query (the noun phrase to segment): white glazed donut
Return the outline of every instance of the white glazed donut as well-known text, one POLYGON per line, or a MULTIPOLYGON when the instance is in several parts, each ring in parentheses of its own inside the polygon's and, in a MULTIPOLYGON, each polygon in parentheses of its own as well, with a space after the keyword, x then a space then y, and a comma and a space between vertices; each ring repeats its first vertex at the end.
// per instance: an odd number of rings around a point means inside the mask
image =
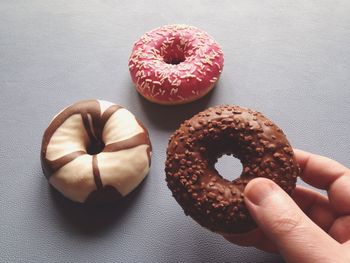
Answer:
POLYGON ((134 115, 124 108, 110 102, 98 100, 89 100, 76 103, 66 108, 55 116, 46 130, 43 137, 41 152, 41 161, 44 174, 52 185, 66 197, 76 202, 93 204, 100 203, 108 203, 124 197, 137 187, 148 173, 151 161, 151 145, 148 132, 144 126, 136 119, 134 115))

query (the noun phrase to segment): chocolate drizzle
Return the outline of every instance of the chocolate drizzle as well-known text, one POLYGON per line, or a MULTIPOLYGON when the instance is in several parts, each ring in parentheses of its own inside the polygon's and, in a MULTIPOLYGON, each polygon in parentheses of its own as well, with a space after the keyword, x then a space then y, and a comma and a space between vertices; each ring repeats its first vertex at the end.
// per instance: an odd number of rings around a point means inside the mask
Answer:
POLYGON ((97 141, 97 139, 93 131, 93 129, 90 124, 90 122, 89 120, 87 111, 85 111, 81 113, 83 124, 87 134, 91 142, 92 141, 97 141))
POLYGON ((98 167, 98 163, 97 156, 95 155, 93 155, 92 159, 92 163, 94 179, 97 189, 99 189, 103 188, 103 185, 101 179, 100 172, 98 167))
POLYGON ((86 204, 94 206, 97 205, 105 204, 109 204, 113 203, 117 201, 123 197, 113 186, 107 185, 102 188, 94 191, 90 193, 85 202, 86 204))
POLYGON ((113 152, 121 150, 128 149, 138 146, 138 145, 147 144, 149 139, 148 140, 148 136, 144 133, 140 133, 128 139, 120 141, 106 145, 103 151, 104 152, 113 152))
MULTIPOLYGON (((100 122, 100 123, 95 125, 95 127, 101 126, 99 127, 104 127, 107 122, 112 115, 117 111, 122 108, 121 106, 117 105, 112 105, 104 111, 101 117, 100 122)), ((102 137, 102 131, 103 129, 104 128, 100 129, 100 133, 98 133, 98 136, 102 137)))
POLYGON ((171 136, 167 151, 166 170, 166 178, 168 185, 179 204, 183 207, 184 211, 200 224, 216 232, 227 233, 236 233, 249 231, 256 226, 245 205, 243 193, 246 185, 252 178, 259 177, 269 178, 281 186, 289 195, 295 187, 296 179, 299 173, 299 168, 294 158, 293 151, 282 130, 260 113, 246 108, 225 105, 210 108, 196 115, 183 123, 177 131, 171 136), (237 179, 230 181, 222 177, 216 170, 214 165, 223 154, 232 155, 241 160, 243 167, 242 173, 237 179))
POLYGON ((97 154, 102 151, 105 145, 103 144, 101 133, 102 133, 100 128, 97 127, 105 127, 98 124, 98 120, 96 121, 94 126, 92 122, 90 124, 88 112, 86 110, 81 113, 81 115, 84 127, 89 139, 89 143, 86 148, 88 154, 93 155, 97 154), (95 125, 97 124, 98 126, 95 125))
POLYGON ((71 162, 80 156, 87 154, 92 154, 92 169, 97 191, 101 191, 105 194, 100 194, 95 191, 91 193, 88 198, 90 202, 94 203, 93 198, 94 200, 97 195, 99 200, 103 196, 112 196, 115 198, 123 196, 112 186, 103 186, 103 185, 98 165, 97 153, 102 152, 113 152, 127 149, 145 144, 149 146, 147 150, 147 154, 150 162, 150 151, 151 145, 147 131, 142 125, 143 132, 123 141, 110 144, 106 146, 102 140, 102 133, 106 124, 112 115, 123 107, 116 105, 111 105, 101 114, 101 110, 99 102, 96 100, 88 100, 76 103, 68 107, 61 112, 54 118, 49 126, 46 130, 43 137, 41 151, 41 161, 44 174, 49 179, 51 175, 67 164, 71 162), (88 138, 88 142, 84 151, 75 151, 60 157, 54 160, 48 160, 46 157, 47 149, 51 139, 56 131, 67 119, 76 114, 81 116, 83 125, 88 138))
POLYGON ((62 167, 75 159, 80 156, 86 154, 86 152, 84 151, 77 151, 70 153, 63 156, 53 161, 47 160, 46 158, 46 162, 44 166, 43 164, 43 169, 45 169, 44 173, 47 174, 51 174, 56 171, 60 169, 62 167))
MULTIPOLYGON (((151 165, 151 158, 152 146, 149 142, 149 147, 147 147, 147 153, 149 164, 149 168, 151 165)), ((142 127, 143 130, 147 131, 146 127, 137 119, 136 120, 137 122, 140 127, 142 127)), ((151 140, 149 139, 149 135, 147 133, 148 141, 151 140)))
POLYGON ((54 118, 49 126, 46 130, 43 137, 41 151, 41 161, 44 174, 49 179, 52 174, 62 167, 81 155, 87 153, 79 151, 82 154, 76 154, 72 156, 75 158, 69 158, 72 154, 72 152, 55 160, 47 160, 46 155, 47 149, 51 139, 56 130, 69 118, 73 115, 78 114, 84 113, 86 109, 90 109, 88 113, 92 115, 93 119, 98 118, 100 114, 100 107, 98 101, 94 100, 88 100, 79 102, 68 107, 61 112, 54 118))

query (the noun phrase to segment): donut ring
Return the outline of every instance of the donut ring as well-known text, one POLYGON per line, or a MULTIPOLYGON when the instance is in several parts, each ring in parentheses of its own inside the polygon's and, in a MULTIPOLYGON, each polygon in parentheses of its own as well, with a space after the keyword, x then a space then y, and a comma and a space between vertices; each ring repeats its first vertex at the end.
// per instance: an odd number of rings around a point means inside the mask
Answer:
POLYGON ((205 32, 193 26, 181 25, 168 25, 153 30, 144 34, 134 45, 129 61, 129 68, 132 80, 135 85, 138 92, 144 97, 152 102, 163 104, 184 104, 198 99, 207 94, 215 85, 218 80, 223 68, 223 54, 221 49, 214 39, 205 32))
POLYGON ((299 173, 299 168, 295 160, 293 151, 282 130, 260 113, 246 108, 225 105, 210 108, 196 115, 183 123, 177 131, 171 136, 167 150, 166 170, 166 181, 174 197, 184 210, 185 214, 190 216, 201 225, 213 231, 224 234, 233 233, 242 233, 254 229, 256 225, 245 206, 243 193, 245 187, 250 180, 256 177, 265 177, 271 179, 283 188, 290 195, 295 187, 297 177, 299 173), (240 160, 243 166, 242 175, 233 181, 228 181, 219 174, 214 166, 217 161, 224 154, 231 154, 240 160))
POLYGON ((66 108, 55 116, 44 133, 41 150, 41 157, 42 169, 50 184, 65 196, 75 202, 92 204, 109 203, 115 201, 127 195, 142 181, 149 171, 151 155, 151 145, 147 131, 132 113, 118 105, 105 101, 97 100, 87 100, 78 102, 66 108))

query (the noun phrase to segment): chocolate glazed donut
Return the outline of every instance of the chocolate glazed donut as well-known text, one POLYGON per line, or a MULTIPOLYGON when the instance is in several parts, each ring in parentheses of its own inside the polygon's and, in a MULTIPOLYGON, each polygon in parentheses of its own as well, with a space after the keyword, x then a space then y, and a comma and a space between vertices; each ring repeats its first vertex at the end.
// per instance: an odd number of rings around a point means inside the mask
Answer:
POLYGON ((121 198, 131 192, 143 179, 148 173, 151 160, 151 145, 147 129, 127 110, 120 106, 106 101, 96 100, 87 100, 78 102, 66 108, 55 116, 46 130, 42 139, 41 158, 42 168, 45 175, 51 184, 66 197, 76 202, 91 204, 111 203, 121 198))
POLYGON ((249 213, 244 203, 244 188, 250 180, 256 177, 265 177, 272 180, 283 188, 290 195, 295 187, 297 177, 299 173, 299 168, 295 160, 293 151, 282 130, 260 113, 246 108, 225 105, 210 108, 185 121, 169 140, 166 164, 166 181, 174 197, 184 210, 185 214, 190 216, 201 225, 215 232, 224 233, 241 233, 254 229, 256 225, 249 213), (217 171, 214 166, 217 161, 223 154, 232 155, 240 160, 243 166, 242 174, 237 179, 230 181, 222 177, 217 171))

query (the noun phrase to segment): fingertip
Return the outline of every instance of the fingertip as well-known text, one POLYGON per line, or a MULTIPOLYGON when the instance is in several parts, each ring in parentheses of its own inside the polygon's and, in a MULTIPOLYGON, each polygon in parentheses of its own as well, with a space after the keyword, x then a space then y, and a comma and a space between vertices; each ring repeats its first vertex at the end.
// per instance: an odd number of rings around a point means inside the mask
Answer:
POLYGON ((317 188, 327 190, 334 181, 341 176, 345 174, 349 171, 346 167, 336 161, 326 157, 308 152, 296 149, 294 149, 295 157, 296 161, 299 165, 301 170, 300 178, 307 183, 317 188))
POLYGON ((261 185, 270 184, 274 182, 272 180, 262 177, 258 177, 249 181, 245 188, 244 194, 247 195, 249 195, 251 191, 255 190, 253 189, 260 186, 261 185))
POLYGON ((245 188, 244 195, 246 200, 258 206, 267 198, 274 193, 280 189, 277 188, 279 188, 273 181, 266 178, 263 178, 259 177, 261 178, 256 178, 250 181, 245 188))

